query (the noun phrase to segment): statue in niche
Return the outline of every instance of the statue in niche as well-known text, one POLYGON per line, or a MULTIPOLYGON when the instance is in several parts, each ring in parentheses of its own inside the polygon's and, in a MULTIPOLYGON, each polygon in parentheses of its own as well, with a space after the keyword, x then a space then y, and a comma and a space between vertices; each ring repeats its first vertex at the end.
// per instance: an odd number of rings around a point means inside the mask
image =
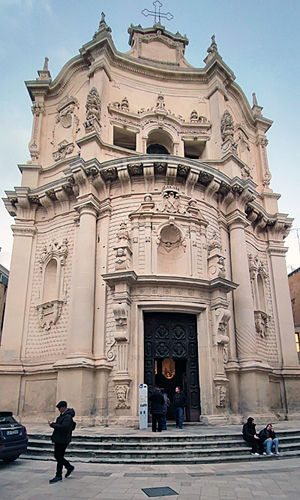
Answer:
POLYGON ((222 138, 224 142, 228 137, 232 137, 233 139, 234 131, 234 122, 232 116, 228 110, 225 110, 225 111, 222 117, 221 124, 221 128, 222 138))

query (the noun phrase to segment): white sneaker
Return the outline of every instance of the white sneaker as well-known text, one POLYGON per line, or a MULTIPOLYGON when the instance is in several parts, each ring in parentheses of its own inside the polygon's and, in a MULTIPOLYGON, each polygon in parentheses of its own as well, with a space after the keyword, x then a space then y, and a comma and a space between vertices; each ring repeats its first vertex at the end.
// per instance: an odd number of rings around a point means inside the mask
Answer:
POLYGON ((257 455, 258 457, 259 453, 255 452, 257 453, 251 453, 251 455, 257 455))

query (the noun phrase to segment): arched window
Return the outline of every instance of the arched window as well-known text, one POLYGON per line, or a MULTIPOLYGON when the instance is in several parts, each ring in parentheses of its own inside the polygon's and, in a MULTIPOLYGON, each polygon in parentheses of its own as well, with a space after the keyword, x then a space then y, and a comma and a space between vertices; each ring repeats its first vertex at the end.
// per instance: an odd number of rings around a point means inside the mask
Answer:
POLYGON ((147 141, 147 154, 173 154, 174 147, 172 138, 168 133, 162 130, 154 130, 149 133, 147 141))

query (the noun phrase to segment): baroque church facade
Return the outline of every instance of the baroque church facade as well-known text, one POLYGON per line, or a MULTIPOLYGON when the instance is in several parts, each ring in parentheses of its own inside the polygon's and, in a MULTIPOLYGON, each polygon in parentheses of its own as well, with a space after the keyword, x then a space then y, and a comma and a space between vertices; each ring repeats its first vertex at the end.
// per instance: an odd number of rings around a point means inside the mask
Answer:
POLYGON ((47 60, 37 79, 26 83, 32 101, 33 125, 29 148, 31 160, 19 167, 22 174, 21 186, 6 192, 5 204, 9 213, 15 217, 13 251, 5 319, 0 350, 0 398, 3 406, 26 420, 43 421, 52 415, 56 401, 66 399, 75 409, 81 425, 137 425, 139 418, 139 385, 145 383, 152 389, 155 383, 165 388, 172 400, 175 385, 181 385, 187 395, 186 420, 207 423, 240 422, 243 416, 296 418, 300 405, 299 370, 285 261, 284 241, 293 220, 278 211, 276 195, 270 187, 266 132, 273 122, 264 117, 254 94, 251 108, 231 69, 223 61, 213 36, 203 68, 192 67, 184 57, 188 38, 167 31, 159 22, 149 29, 131 25, 128 31, 130 50, 124 54, 116 50, 109 27, 103 14, 99 28, 93 37, 52 81, 47 60))

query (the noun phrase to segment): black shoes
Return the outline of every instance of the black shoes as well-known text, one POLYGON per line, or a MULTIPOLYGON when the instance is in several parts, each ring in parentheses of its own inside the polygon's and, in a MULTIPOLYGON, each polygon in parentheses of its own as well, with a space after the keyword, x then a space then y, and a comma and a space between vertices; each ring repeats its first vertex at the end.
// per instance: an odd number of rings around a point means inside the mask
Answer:
POLYGON ((50 480, 49 481, 50 484, 56 483, 57 482, 62 481, 62 477, 56 476, 50 480))
POLYGON ((66 475, 65 473, 65 478, 69 477, 72 472, 74 471, 75 467, 73 466, 71 466, 71 468, 67 470, 66 475))

